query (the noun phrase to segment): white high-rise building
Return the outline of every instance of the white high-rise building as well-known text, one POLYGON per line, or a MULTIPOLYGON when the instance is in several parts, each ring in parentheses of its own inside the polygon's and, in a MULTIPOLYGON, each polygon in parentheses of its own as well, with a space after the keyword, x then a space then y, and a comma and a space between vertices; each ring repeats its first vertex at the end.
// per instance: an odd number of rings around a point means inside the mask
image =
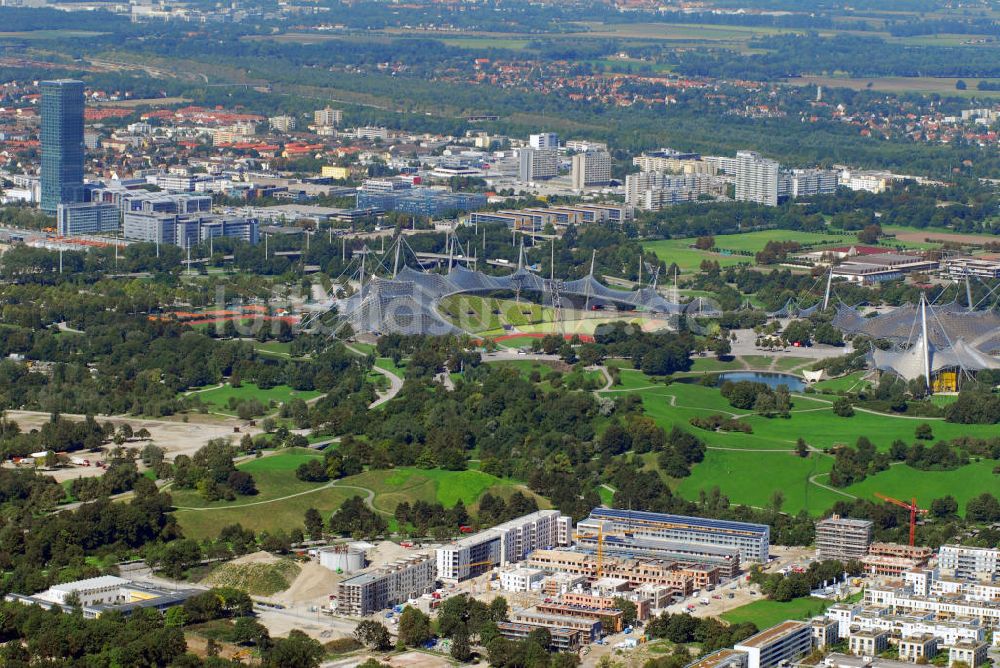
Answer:
POLYGON ((559 145, 557 133, 540 133, 538 134, 533 134, 529 136, 529 145, 535 149, 558 149, 559 145))
POLYGON ((583 190, 586 186, 599 185, 605 185, 611 181, 612 161, 610 154, 606 151, 588 151, 574 155, 572 159, 572 186, 574 190, 583 190))
POLYGON ((272 128, 280 132, 290 132, 296 128, 296 120, 294 116, 282 115, 269 118, 269 123, 272 128))
POLYGON ((758 153, 750 151, 739 151, 737 157, 735 199, 739 201, 748 201, 775 207, 778 203, 779 177, 779 162, 764 158, 758 153))

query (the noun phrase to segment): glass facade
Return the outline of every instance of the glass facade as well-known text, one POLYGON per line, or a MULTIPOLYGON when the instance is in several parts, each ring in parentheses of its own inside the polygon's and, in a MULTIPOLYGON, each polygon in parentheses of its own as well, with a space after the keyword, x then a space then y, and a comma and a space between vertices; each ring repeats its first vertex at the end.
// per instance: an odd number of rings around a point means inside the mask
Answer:
POLYGON ((41 109, 42 113, 41 136, 41 209, 47 213, 55 214, 60 203, 66 204, 84 201, 83 181, 84 171, 84 82, 73 80, 42 81, 40 87, 42 92, 41 109))

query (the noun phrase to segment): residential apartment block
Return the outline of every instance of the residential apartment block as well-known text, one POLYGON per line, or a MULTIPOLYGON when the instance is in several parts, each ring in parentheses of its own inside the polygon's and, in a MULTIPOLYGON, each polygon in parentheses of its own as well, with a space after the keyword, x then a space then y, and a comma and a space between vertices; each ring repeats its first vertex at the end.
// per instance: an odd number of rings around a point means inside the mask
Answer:
POLYGON ((440 579, 454 582, 468 579, 488 571, 497 566, 503 566, 522 561, 534 550, 569 545, 572 539, 572 519, 554 510, 541 510, 455 541, 436 550, 437 571, 440 579))
POLYGON ((834 515, 816 522, 816 536, 815 540, 819 559, 824 560, 834 559, 842 561, 859 560, 867 554, 873 533, 873 522, 866 520, 857 520, 834 515))
POLYGON ((338 584, 337 592, 336 611, 340 614, 355 616, 366 616, 428 593, 434 590, 436 582, 435 561, 429 553, 421 553, 412 555, 388 565, 378 567, 344 580, 338 584))
POLYGON ((558 148, 521 148, 518 152, 519 165, 518 178, 519 182, 528 183, 553 178, 559 175, 559 161, 558 148))
POLYGON ((747 655, 747 668, 773 668, 793 661, 810 652, 812 648, 812 632, 809 623, 797 621, 786 621, 753 636, 734 646, 735 650, 743 652, 747 655))
POLYGON ((779 162, 765 158, 753 151, 739 151, 736 157, 736 177, 735 200, 753 202, 769 206, 777 206, 779 196, 779 162))
POLYGON ((945 545, 940 548, 938 555, 938 568, 942 576, 966 579, 993 581, 1000 575, 1000 548, 988 548, 970 547, 958 545, 945 545))
POLYGON ((612 160, 610 154, 605 151, 589 151, 576 154, 572 158, 571 180, 573 189, 579 191, 589 186, 606 185, 611 181, 612 167, 612 160))
POLYGON ((595 545, 599 533, 616 540, 610 543, 605 539, 605 551, 617 544, 626 550, 631 545, 639 546, 642 541, 648 547, 655 547, 657 540, 689 545, 692 552, 704 547, 707 555, 721 555, 717 550, 735 550, 740 561, 763 563, 768 562, 770 529, 768 525, 705 518, 607 508, 594 508, 589 517, 578 524, 577 536, 586 536, 586 540, 595 545))

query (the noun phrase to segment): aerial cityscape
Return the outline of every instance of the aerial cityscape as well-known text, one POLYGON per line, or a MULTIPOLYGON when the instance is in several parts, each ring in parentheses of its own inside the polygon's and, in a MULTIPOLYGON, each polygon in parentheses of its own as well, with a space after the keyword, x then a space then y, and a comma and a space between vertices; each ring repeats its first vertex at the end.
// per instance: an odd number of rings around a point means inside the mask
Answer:
POLYGON ((611 0, 316 0, 205 2, 201 0, 0 0, 0 667, 529 668, 989 668, 1000 665, 1000 5, 997 1, 611 0))

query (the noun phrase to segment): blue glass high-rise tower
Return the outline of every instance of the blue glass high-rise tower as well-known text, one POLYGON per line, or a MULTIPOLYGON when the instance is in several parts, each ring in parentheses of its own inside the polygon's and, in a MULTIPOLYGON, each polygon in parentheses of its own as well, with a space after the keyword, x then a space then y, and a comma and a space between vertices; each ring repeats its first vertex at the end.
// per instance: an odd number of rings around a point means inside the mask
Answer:
POLYGON ((41 94, 41 209, 54 215, 59 204, 83 201, 84 153, 84 85, 81 81, 64 79, 40 82, 41 94))

